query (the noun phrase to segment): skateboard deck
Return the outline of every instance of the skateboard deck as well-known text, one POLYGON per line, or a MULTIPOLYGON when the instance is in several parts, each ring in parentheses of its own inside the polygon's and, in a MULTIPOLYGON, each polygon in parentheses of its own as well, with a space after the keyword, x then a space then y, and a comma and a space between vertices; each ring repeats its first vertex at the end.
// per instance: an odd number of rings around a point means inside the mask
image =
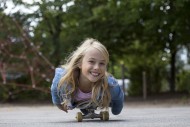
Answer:
POLYGON ((90 119, 99 118, 104 121, 108 121, 109 119, 109 112, 107 111, 102 111, 99 113, 95 113, 95 111, 97 108, 97 107, 94 103, 87 101, 80 103, 76 106, 76 108, 81 109, 86 109, 88 113, 86 114, 81 113, 83 112, 77 112, 76 117, 76 118, 78 122, 82 122, 83 119, 90 119))
POLYGON ((107 111, 102 111, 98 114, 93 111, 94 112, 89 112, 89 113, 84 115, 84 114, 81 113, 83 112, 77 112, 76 117, 76 118, 78 122, 82 122, 83 119, 89 119, 100 118, 100 120, 107 121, 109 120, 109 112, 107 111))

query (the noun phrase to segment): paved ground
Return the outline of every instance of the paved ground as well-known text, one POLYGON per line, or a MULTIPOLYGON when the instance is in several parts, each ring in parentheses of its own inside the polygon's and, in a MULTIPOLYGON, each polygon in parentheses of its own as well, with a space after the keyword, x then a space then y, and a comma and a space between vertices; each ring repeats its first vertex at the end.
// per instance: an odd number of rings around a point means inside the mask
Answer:
POLYGON ((117 127, 173 127, 190 127, 190 105, 186 104, 187 105, 171 104, 170 105, 151 103, 153 104, 144 104, 135 103, 126 105, 125 106, 121 114, 117 116, 110 115, 110 121, 102 121, 98 119, 83 120, 83 122, 78 123, 75 119, 76 112, 79 110, 73 110, 68 113, 64 113, 55 107, 51 105, 42 106, 38 105, 21 105, 23 106, 17 105, 0 105, 0 127, 57 127, 117 127))

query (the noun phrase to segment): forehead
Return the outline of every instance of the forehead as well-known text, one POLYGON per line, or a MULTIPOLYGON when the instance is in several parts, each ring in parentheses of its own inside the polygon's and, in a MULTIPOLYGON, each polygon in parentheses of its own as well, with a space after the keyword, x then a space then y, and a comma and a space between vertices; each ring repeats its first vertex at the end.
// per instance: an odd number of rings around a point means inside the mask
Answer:
POLYGON ((102 53, 97 49, 93 47, 91 47, 88 49, 87 50, 85 53, 84 58, 88 59, 92 58, 93 59, 100 60, 104 60, 105 62, 105 59, 102 53))

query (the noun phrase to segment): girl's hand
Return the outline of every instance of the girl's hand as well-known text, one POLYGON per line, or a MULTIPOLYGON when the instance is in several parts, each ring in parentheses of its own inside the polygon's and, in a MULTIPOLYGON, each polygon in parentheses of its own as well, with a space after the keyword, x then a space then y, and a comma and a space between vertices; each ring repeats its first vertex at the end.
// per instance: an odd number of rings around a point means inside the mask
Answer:
POLYGON ((67 109, 68 111, 67 106, 66 104, 60 104, 62 105, 57 105, 57 107, 61 110, 66 111, 64 112, 68 113, 67 109))
POLYGON ((67 114, 68 112, 68 108, 66 103, 65 103, 60 106, 62 106, 62 110, 66 112, 67 114))

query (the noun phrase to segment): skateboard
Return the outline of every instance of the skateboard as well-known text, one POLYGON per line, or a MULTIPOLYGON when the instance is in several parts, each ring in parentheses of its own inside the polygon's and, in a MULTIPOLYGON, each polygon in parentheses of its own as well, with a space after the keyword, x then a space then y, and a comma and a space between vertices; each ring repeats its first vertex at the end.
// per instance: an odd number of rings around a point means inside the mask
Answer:
POLYGON ((76 120, 79 122, 82 122, 83 119, 89 119, 100 118, 100 120, 107 121, 109 120, 109 112, 107 111, 102 111, 99 113, 95 113, 95 111, 97 108, 98 107, 94 104, 88 101, 89 102, 85 102, 81 103, 78 105, 77 106, 78 109, 86 109, 88 113, 86 114, 81 113, 83 112, 77 112, 76 116, 76 120))
POLYGON ((90 111, 88 114, 85 115, 80 112, 77 112, 76 117, 76 118, 78 122, 82 122, 83 119, 89 119, 100 118, 100 120, 107 121, 109 120, 109 112, 107 111, 102 111, 98 114, 93 111, 95 110, 90 111))

